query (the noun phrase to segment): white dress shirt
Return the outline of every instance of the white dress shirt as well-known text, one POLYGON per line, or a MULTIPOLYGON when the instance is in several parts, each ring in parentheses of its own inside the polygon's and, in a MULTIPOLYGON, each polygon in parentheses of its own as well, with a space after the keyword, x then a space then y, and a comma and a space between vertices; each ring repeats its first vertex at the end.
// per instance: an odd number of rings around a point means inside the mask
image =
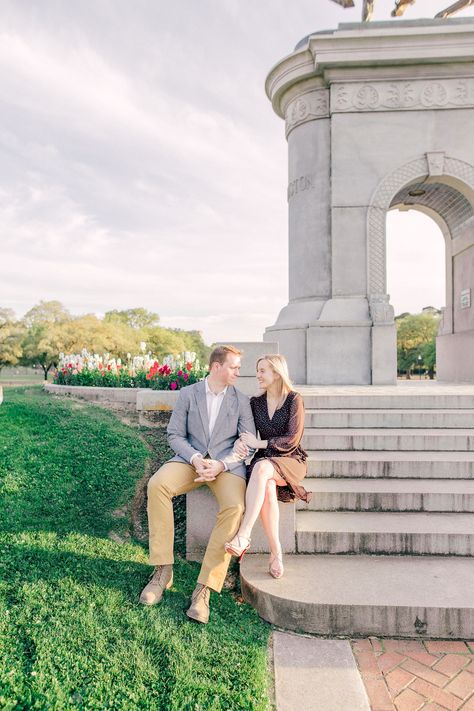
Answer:
MULTIPOLYGON (((208 418, 209 435, 211 436, 220 410, 224 398, 228 388, 227 385, 220 393, 216 394, 209 388, 208 379, 206 376, 205 383, 206 399, 208 418)), ((201 453, 196 453, 191 458, 190 463, 193 464, 194 457, 201 457, 201 453)), ((227 471, 227 469, 225 462, 224 466, 227 471)))
POLYGON ((208 418, 209 433, 211 437, 220 409, 228 387, 227 385, 220 393, 216 394, 210 389, 208 382, 208 378, 205 379, 206 398, 208 418))

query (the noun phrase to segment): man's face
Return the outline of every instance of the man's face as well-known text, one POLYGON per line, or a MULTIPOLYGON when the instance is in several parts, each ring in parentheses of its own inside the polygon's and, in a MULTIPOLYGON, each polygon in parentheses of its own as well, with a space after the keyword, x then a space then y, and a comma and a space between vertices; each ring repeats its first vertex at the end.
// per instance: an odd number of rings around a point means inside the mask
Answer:
POLYGON ((239 375, 241 360, 240 356, 228 352, 226 359, 222 365, 218 363, 216 365, 216 374, 220 381, 224 385, 234 385, 239 375))

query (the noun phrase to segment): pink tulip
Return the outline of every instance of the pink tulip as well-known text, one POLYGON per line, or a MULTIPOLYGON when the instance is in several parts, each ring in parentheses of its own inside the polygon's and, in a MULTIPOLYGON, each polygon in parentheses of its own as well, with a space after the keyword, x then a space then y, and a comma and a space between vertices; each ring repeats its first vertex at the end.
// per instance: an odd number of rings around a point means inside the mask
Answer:
POLYGON ((175 390, 177 387, 177 383, 174 381, 170 383, 170 388, 171 390, 175 390))

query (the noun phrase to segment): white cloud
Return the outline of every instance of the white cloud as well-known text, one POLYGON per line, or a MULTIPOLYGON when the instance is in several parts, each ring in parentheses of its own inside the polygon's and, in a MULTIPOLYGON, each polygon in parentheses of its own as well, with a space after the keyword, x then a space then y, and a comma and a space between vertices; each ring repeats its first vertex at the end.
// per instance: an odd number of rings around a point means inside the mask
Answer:
MULTIPOLYGON (((359 9, 345 11, 326 0, 258 0, 181 0, 173 4, 151 0, 81 0, 80 4, 43 0, 40 12, 36 4, 3 0, 0 39, 0 303, 22 314, 41 299, 59 299, 75 313, 141 306, 158 311, 167 325, 203 329, 207 341, 258 339, 287 301, 287 160, 283 122, 275 116, 264 92, 264 78, 274 63, 290 52, 300 38, 312 31, 359 19, 359 9)), ((429 17, 446 4, 445 0, 420 0, 405 13, 407 19, 425 12, 429 17)), ((393 0, 377 2, 379 16, 387 17, 393 0)), ((401 273, 400 261, 393 256, 394 274, 401 273)))

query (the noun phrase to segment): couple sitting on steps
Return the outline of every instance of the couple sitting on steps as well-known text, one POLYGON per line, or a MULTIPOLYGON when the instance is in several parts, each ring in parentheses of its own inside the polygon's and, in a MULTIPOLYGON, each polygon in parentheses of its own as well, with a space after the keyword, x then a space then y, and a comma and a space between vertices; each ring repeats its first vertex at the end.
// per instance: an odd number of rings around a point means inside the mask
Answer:
POLYGON ((219 346, 212 351, 209 364, 209 374, 205 380, 181 390, 168 427, 168 441, 176 455, 162 466, 151 478, 148 485, 148 507, 150 562, 155 568, 150 581, 141 593, 140 602, 152 606, 160 601, 165 589, 171 587, 173 579, 174 524, 172 499, 206 484, 217 498, 219 510, 207 547, 187 616, 201 623, 208 623, 210 590, 221 591, 232 554, 241 558, 250 545, 253 525, 260 514, 270 547, 269 573, 277 579, 283 575, 282 549, 279 539, 279 516, 278 501, 309 500, 309 495, 300 484, 306 473, 306 454, 300 446, 304 428, 304 408, 302 398, 292 387, 285 358, 280 355, 265 355, 257 361, 257 382, 264 394, 250 399, 234 387, 239 375, 241 352, 231 346, 219 346), (253 454, 251 464, 247 467, 244 460, 253 454))

